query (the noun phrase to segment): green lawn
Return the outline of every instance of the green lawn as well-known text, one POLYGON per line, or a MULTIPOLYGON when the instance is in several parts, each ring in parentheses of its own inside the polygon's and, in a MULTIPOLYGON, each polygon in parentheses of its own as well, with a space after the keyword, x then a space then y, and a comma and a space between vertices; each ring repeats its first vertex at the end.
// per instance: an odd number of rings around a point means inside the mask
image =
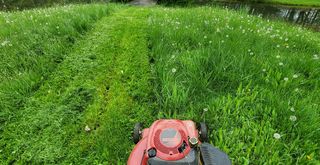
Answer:
POLYGON ((108 5, 78 5, 11 13, 0 13, 0 54, 1 58, 0 93, 0 164, 125 164, 134 145, 130 138, 134 123, 140 121, 149 126, 154 120, 164 118, 191 119, 195 121, 205 121, 211 129, 210 142, 226 152, 235 164, 320 164, 320 139, 320 105, 319 83, 320 71, 320 34, 279 22, 266 21, 261 18, 247 15, 243 12, 237 12, 223 9, 206 7, 196 8, 168 8, 160 7, 144 8, 110 4, 108 5))

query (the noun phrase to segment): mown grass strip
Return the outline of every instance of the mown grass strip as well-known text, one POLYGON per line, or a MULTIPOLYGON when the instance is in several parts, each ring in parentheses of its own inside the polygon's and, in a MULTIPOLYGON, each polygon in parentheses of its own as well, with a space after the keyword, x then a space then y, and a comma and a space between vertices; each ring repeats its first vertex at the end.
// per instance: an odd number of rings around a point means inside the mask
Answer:
POLYGON ((89 164, 101 162, 113 164, 117 162, 125 162, 132 146, 130 138, 133 122, 140 121, 150 122, 153 118, 151 112, 152 104, 149 99, 152 91, 150 84, 150 70, 148 62, 148 53, 146 33, 146 18, 148 14, 148 10, 131 8, 115 13, 99 22, 87 39, 78 43, 72 53, 68 55, 56 70, 40 88, 27 102, 26 107, 16 113, 16 118, 5 127, 1 140, 2 156, 4 163, 14 162, 23 163, 62 163, 89 164), (85 131, 86 125, 90 130, 85 131))

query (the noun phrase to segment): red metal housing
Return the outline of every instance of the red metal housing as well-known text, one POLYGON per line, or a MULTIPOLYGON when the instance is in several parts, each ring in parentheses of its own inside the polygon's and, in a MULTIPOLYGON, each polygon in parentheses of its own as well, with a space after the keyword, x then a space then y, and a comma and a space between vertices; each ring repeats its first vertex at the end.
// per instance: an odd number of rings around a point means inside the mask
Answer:
POLYGON ((150 128, 147 128, 142 131, 142 138, 139 142, 135 147, 131 153, 127 163, 129 165, 146 165, 149 157, 148 152, 151 149, 156 149, 156 156, 162 160, 169 161, 174 161, 182 159, 187 155, 188 155, 191 149, 190 145, 188 143, 189 138, 198 138, 198 131, 194 122, 190 120, 166 120, 158 120, 153 123, 150 128), (181 151, 181 147, 184 144, 188 144, 182 149, 181 151))

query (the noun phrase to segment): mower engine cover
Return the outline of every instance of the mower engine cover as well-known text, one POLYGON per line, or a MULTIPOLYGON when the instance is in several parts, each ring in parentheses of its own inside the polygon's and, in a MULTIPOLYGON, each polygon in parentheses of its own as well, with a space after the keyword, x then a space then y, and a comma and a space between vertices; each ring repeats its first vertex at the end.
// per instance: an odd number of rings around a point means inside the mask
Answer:
MULTIPOLYGON (((133 150, 128 160, 128 165, 151 165, 168 164, 166 165, 175 164, 179 165, 190 164, 195 165, 202 164, 214 161, 216 161, 212 163, 224 162, 225 160, 231 164, 226 154, 220 151, 222 154, 218 153, 219 151, 213 147, 210 149, 211 145, 207 143, 204 143, 198 140, 200 135, 201 131, 198 131, 194 122, 190 120, 180 121, 182 120, 157 120, 152 124, 150 128, 146 128, 141 131, 140 124, 136 125, 134 132, 134 139, 140 138, 140 140, 133 150), (220 159, 216 156, 218 155, 224 159, 221 161, 217 161, 214 159, 220 159)), ((221 163, 224 164, 229 164, 227 163, 221 163)))

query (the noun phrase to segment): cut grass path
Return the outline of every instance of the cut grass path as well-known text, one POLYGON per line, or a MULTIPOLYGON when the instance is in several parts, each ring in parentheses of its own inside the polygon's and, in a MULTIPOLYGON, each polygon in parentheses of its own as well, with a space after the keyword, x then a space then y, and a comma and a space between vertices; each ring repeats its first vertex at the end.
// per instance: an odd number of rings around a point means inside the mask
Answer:
POLYGON ((77 164, 82 163, 87 164, 109 162, 107 163, 125 162, 133 144, 130 140, 130 133, 133 123, 146 119, 148 124, 154 119, 150 111, 152 103, 150 103, 152 90, 150 82, 150 70, 148 62, 148 54, 147 39, 145 31, 148 11, 144 9, 128 8, 115 13, 99 22, 89 37, 77 45, 74 52, 70 54, 37 92, 27 102, 25 108, 17 112, 15 120, 11 121, 6 127, 0 144, 7 143, 2 148, 2 153, 0 159, 7 163, 18 160, 18 163, 73 163, 77 164), (90 126, 91 132, 83 131, 86 125, 90 126))

